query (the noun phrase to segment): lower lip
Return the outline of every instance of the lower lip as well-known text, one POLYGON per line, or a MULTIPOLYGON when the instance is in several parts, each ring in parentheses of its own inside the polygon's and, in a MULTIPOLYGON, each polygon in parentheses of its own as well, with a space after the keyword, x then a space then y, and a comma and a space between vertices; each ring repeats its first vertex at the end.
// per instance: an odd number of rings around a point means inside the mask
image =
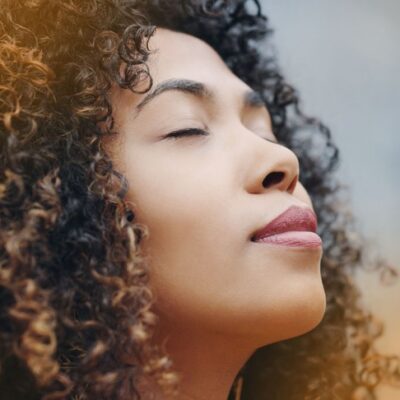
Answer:
POLYGON ((297 247, 316 248, 322 246, 322 241, 319 235, 313 232, 305 231, 290 231, 273 235, 259 239, 254 242, 259 243, 266 243, 276 245, 286 246, 293 247, 297 247))

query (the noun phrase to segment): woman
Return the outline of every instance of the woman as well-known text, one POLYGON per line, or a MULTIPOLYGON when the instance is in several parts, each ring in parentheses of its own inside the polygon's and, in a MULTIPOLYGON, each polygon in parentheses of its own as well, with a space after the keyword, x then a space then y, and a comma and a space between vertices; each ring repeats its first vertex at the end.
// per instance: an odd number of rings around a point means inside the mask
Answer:
POLYGON ((370 314, 358 304, 358 292, 350 276, 361 261, 362 246, 352 238, 351 221, 340 201, 340 188, 332 174, 339 158, 328 129, 317 120, 302 115, 297 94, 282 78, 273 56, 262 56, 259 49, 271 32, 257 1, 121 1, 9 1, 3 1, 1 9, 1 256, 0 283, 1 305, 1 392, 4 399, 227 399, 330 399, 375 398, 375 386, 385 378, 396 378, 397 358, 377 354, 373 342, 381 333, 370 314))

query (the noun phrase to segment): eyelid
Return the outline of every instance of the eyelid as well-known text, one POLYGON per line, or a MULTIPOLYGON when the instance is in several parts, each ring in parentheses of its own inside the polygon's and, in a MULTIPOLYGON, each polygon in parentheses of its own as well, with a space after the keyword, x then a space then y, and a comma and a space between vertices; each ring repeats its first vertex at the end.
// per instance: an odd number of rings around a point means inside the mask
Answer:
MULTIPOLYGON (((184 128, 172 131, 163 136, 162 139, 175 139, 175 140, 183 137, 198 136, 205 136, 209 135, 209 132, 204 129, 200 128, 188 127, 190 128, 184 128)), ((260 137, 263 139, 275 144, 284 145, 277 140, 268 139, 270 138, 260 137)))
POLYGON ((172 131, 163 136, 162 139, 176 139, 184 137, 197 136, 205 136, 209 135, 209 132, 201 128, 197 128, 191 127, 189 128, 185 128, 172 131))

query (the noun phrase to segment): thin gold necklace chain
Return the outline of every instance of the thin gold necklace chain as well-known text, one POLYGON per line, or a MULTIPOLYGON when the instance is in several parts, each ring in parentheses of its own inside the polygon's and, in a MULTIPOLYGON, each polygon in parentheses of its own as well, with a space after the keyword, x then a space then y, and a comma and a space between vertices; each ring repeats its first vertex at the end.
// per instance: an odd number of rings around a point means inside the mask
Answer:
POLYGON ((235 400, 240 400, 241 398, 242 389, 243 385, 243 378, 244 377, 240 376, 237 381, 235 385, 235 400))

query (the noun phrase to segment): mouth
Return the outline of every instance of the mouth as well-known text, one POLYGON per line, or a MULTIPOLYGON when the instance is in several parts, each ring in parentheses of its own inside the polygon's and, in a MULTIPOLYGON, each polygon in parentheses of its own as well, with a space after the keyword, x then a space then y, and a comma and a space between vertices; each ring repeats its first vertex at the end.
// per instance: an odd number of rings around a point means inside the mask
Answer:
POLYGON ((252 242, 257 242, 299 247, 317 247, 321 246, 322 242, 321 238, 316 234, 317 228, 317 218, 315 214, 311 209, 296 206, 292 206, 279 215, 263 227, 252 234, 251 239, 252 242))

